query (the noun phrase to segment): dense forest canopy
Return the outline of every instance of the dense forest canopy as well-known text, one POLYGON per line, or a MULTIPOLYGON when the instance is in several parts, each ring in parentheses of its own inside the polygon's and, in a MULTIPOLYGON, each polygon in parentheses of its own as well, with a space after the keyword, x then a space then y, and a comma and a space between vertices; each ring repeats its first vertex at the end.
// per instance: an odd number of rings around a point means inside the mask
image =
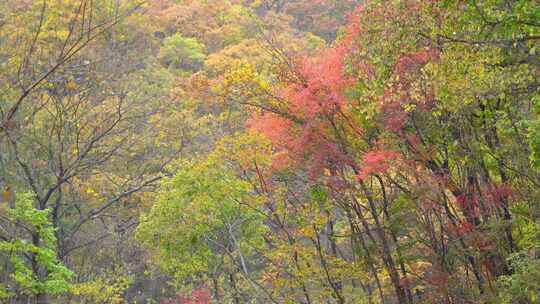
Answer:
POLYGON ((194 304, 213 303, 337 304, 540 303, 540 2, 536 0, 1 0, 0 11, 0 303, 194 304))

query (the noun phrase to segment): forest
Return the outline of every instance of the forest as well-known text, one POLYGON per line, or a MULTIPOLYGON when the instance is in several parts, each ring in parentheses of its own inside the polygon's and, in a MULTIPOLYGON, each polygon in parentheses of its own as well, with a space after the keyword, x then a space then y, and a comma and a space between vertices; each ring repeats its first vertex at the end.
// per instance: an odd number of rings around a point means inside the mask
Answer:
POLYGON ((540 304, 540 0, 0 0, 0 304, 540 304))

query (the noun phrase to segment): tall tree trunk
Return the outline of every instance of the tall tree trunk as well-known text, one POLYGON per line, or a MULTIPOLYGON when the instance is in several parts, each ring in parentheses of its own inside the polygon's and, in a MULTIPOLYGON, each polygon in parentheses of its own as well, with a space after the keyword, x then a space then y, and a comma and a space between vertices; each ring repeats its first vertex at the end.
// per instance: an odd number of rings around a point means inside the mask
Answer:
POLYGON ((49 298, 47 294, 43 293, 40 293, 36 295, 36 304, 49 304, 49 298))
POLYGON ((361 187, 364 193, 368 203, 375 225, 377 237, 378 237, 381 243, 382 247, 382 258, 385 265, 387 269, 389 275, 397 298, 399 303, 409 303, 406 290, 400 283, 400 276, 395 263, 393 259, 391 250, 390 243, 386 235, 383 227, 380 221, 378 212, 373 198, 370 191, 369 191, 364 183, 360 182, 361 187))

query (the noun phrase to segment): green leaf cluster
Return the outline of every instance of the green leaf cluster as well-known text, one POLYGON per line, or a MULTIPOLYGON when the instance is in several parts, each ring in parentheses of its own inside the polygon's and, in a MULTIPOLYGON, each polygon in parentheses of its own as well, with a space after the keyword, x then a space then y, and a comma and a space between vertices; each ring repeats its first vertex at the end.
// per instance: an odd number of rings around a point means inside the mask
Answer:
POLYGON ((205 50, 205 46, 195 38, 185 37, 178 33, 174 34, 174 35, 167 37, 164 41, 160 51, 159 57, 164 64, 170 68, 186 70, 191 71, 195 71, 202 67, 203 62, 206 57, 205 50))
MULTIPOLYGON (((16 284, 16 289, 21 289, 24 294, 32 295, 45 293, 46 294, 58 295, 68 292, 71 288, 70 278, 73 276, 72 272, 59 261, 56 252, 56 242, 55 231, 50 223, 49 216, 50 210, 47 209, 43 210, 36 209, 33 205, 34 198, 32 194, 20 194, 17 199, 15 208, 8 210, 7 215, 8 219, 17 225, 22 226, 32 234, 32 240, 21 237, 5 241, 0 241, 0 251, 8 256, 13 271, 10 275, 16 284), (46 275, 36 273, 37 269, 46 275), (35 266, 31 267, 32 262, 35 266)), ((2 292, 0 295, 7 296, 7 292, 2 292)))
POLYGON ((261 217, 255 212, 250 210, 244 204, 255 197, 249 183, 238 178, 222 162, 211 157, 204 161, 184 161, 178 164, 179 169, 173 177, 163 182, 157 200, 150 211, 142 217, 141 222, 136 234, 145 246, 154 252, 155 261, 163 270, 173 275, 179 280, 201 276, 215 271, 223 261, 223 257, 233 258, 240 249, 242 254, 248 254, 247 242, 257 242, 261 227, 261 217))

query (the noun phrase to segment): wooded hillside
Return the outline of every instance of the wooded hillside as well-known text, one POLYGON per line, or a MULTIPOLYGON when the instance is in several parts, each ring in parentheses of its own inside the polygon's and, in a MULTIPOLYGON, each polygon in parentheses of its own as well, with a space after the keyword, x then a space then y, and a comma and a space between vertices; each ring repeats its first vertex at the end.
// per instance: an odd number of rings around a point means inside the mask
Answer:
POLYGON ((0 5, 0 304, 112 303, 206 304, 210 303, 339 304, 405 304, 540 303, 540 1, 533 0, 1 0, 0 5))

